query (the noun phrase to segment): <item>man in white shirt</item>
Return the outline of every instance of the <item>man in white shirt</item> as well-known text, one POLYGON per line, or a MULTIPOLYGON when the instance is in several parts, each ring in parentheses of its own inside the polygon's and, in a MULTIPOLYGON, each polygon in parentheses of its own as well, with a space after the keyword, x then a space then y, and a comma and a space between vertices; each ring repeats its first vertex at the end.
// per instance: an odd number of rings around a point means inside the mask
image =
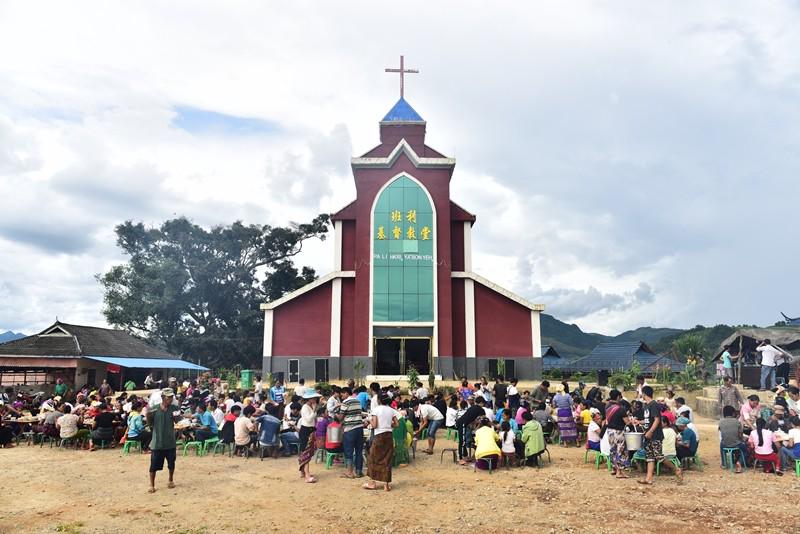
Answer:
POLYGON ((775 387, 775 372, 776 360, 782 353, 771 345, 771 341, 765 338, 755 349, 761 353, 761 380, 760 385, 762 391, 775 387))
POLYGON ((298 382, 298 386, 294 389, 294 395, 298 396, 303 397, 307 391, 307 389, 305 385, 305 380, 304 378, 300 378, 298 382))
POLYGON ((429 428, 427 437, 428 443, 428 449, 422 451, 428 454, 433 454, 433 451, 436 439, 436 433, 438 429, 444 422, 444 418, 440 411, 432 404, 433 398, 429 397, 423 404, 416 400, 412 401, 412 408, 414 408, 421 422, 419 429, 416 433, 417 436, 420 436, 425 428, 429 428))
POLYGON ((333 386, 332 392, 330 396, 327 401, 326 408, 328 412, 329 416, 333 417, 336 413, 340 404, 341 404, 340 398, 341 390, 338 386, 333 386))
POLYGON ((423 402, 428 398, 429 394, 428 390, 425 388, 421 382, 417 382, 417 388, 414 394, 416 398, 423 402))

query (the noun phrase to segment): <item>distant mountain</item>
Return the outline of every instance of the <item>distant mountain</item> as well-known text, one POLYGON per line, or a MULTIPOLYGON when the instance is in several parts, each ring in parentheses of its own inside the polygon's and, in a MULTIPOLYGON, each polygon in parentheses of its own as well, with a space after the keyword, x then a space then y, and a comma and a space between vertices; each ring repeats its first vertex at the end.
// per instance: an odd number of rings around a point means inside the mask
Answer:
POLYGON ((11 331, 7 331, 4 333, 0 333, 0 343, 3 343, 26 337, 26 335, 21 333, 16 333, 11 331))
POLYGON ((615 337, 614 341, 627 342, 643 341, 649 345, 655 343, 668 336, 681 336, 686 331, 679 329, 665 328, 641 327, 634 330, 627 331, 615 337))
POLYGON ((686 332, 680 329, 666 328, 641 327, 634 330, 627 331, 616 336, 608 336, 600 334, 583 332, 577 325, 565 323, 547 314, 541 314, 542 345, 552 345, 562 357, 575 358, 586 355, 600 343, 609 342, 643 341, 651 346, 667 337, 674 339, 686 332))

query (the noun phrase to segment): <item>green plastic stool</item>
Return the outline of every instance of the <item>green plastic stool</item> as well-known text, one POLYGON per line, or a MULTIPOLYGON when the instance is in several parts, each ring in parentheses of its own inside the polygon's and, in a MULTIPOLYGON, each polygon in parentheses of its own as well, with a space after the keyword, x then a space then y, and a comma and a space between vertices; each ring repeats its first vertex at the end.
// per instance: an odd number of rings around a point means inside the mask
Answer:
POLYGON ((691 464, 697 465, 699 471, 703 472, 703 464, 699 454, 696 453, 695 455, 690 457, 686 457, 683 459, 684 467, 688 470, 691 464))
POLYGON ((331 469, 333 465, 333 463, 336 457, 338 457, 343 461, 344 461, 344 457, 343 453, 331 453, 326 451, 326 469, 331 469))
POLYGON ((796 475, 799 479, 800 477, 800 460, 795 460, 795 469, 796 475))
POLYGON ((201 455, 207 455, 210 446, 213 451, 213 447, 221 441, 218 437, 214 437, 208 439, 203 442, 202 453, 201 455))
POLYGON ((315 463, 324 463, 325 461, 326 452, 325 449, 319 448, 318 448, 315 454, 315 463))
POLYGON ((212 455, 216 456, 217 452, 220 451, 220 453, 224 455, 227 450, 230 456, 232 456, 234 445, 233 443, 229 443, 223 442, 218 440, 214 445, 212 451, 212 455))
MULTIPOLYGON (((656 476, 660 476, 660 470, 661 464, 667 459, 665 458, 656 462, 656 476)), ((673 464, 676 468, 681 468, 680 463, 677 458, 672 458, 668 460, 668 461, 673 464)))
POLYGON ((423 439, 427 439, 428 435, 428 429, 427 427, 422 431, 420 439, 425 440, 423 439))
POLYGON ((183 449, 183 456, 187 456, 187 452, 189 448, 194 447, 197 456, 203 456, 203 442, 197 441, 190 441, 185 443, 183 449))
POLYGON ((140 441, 136 440, 126 440, 123 446, 123 455, 128 455, 131 448, 138 449, 141 454, 142 450, 142 446, 140 441))

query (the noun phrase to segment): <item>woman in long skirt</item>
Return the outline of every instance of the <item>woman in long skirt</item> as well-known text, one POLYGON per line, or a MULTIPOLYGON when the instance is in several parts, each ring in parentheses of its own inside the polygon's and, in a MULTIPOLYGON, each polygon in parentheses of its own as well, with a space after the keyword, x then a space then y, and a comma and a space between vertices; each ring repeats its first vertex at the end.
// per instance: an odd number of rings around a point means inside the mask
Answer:
POLYGON ((303 396, 306 401, 301 410, 300 429, 299 435, 301 451, 299 457, 299 465, 300 475, 308 483, 316 483, 316 478, 310 472, 310 462, 314 457, 316 450, 316 438, 315 434, 316 416, 316 409, 318 405, 320 395, 315 392, 311 392, 303 396))
POLYGON ((374 431, 374 437, 370 446, 368 456, 368 476, 371 480, 363 485, 363 489, 372 490, 379 489, 376 482, 382 482, 386 492, 391 490, 392 472, 392 463, 394 455, 394 445, 392 429, 398 426, 398 421, 394 410, 388 405, 389 400, 386 395, 379 395, 378 404, 371 412, 371 425, 374 431))
POLYGON ((573 414, 573 401, 571 396, 565 392, 563 384, 557 385, 557 392, 553 399, 553 404, 557 411, 557 421, 561 443, 564 446, 571 441, 577 445, 577 440, 578 436, 576 423, 573 414))

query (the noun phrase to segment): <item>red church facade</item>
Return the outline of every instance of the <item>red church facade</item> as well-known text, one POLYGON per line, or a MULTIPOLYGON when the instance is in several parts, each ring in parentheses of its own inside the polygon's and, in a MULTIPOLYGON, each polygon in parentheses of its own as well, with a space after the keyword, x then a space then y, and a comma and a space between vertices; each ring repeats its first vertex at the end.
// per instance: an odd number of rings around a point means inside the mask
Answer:
POLYGON ((425 145, 426 123, 402 97, 380 123, 380 145, 351 161, 357 192, 356 200, 332 216, 335 232, 334 271, 304 287, 277 300, 260 306, 265 314, 263 372, 281 373, 287 381, 340 379, 354 376, 354 367, 361 361, 362 375, 393 377, 405 374, 412 364, 423 376, 431 372, 446 379, 463 376, 474 379, 495 369, 499 359, 505 362, 506 374, 524 378, 540 378, 542 368, 539 317, 545 306, 531 303, 472 272, 471 228, 477 218, 450 200, 450 182, 456 162, 425 145))

